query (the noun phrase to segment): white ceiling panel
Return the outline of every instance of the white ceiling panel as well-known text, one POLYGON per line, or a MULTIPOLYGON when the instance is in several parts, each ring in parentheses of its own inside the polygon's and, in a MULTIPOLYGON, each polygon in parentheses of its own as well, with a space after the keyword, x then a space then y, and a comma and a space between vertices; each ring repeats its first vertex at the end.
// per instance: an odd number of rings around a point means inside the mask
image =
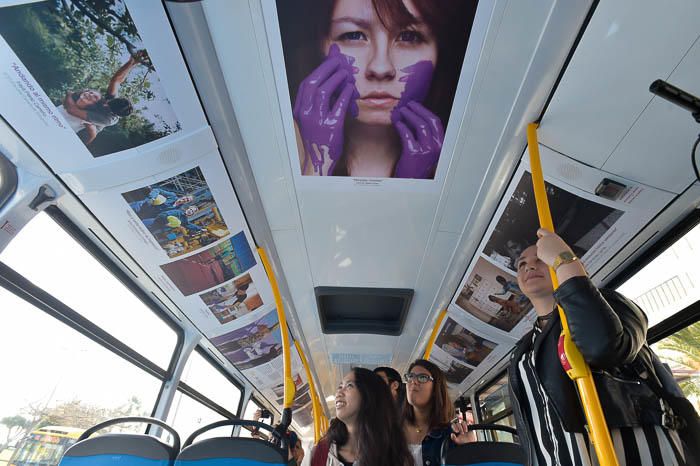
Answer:
POLYGON ((294 200, 289 198, 293 190, 289 182, 289 166, 286 146, 283 140, 275 136, 281 131, 279 118, 271 118, 271 110, 279 105, 276 98, 270 60, 260 60, 261 54, 267 54, 267 39, 256 37, 256 31, 263 30, 262 18, 255 14, 254 6, 242 1, 213 0, 202 3, 213 40, 218 44, 227 44, 216 49, 232 102, 236 110, 237 120, 261 196, 268 222, 272 230, 295 228, 298 222, 294 200))
MULTIPOLYGON (((678 194, 688 187, 695 179, 690 158, 690 151, 693 143, 697 137, 700 128, 689 112, 659 97, 654 98, 605 164, 603 169, 633 180, 678 194)), ((700 95, 700 41, 699 39, 666 81, 696 96, 700 95)))
POLYGON ((299 194, 305 241, 315 286, 344 286, 414 288, 430 232, 438 199, 438 193, 332 192, 317 193, 307 191, 299 194))
POLYGON ((633 2, 604 1, 599 4, 572 59, 543 120, 539 136, 541 142, 557 151, 593 166, 601 168, 652 98, 647 89, 653 80, 669 76, 695 41, 700 25, 700 3, 696 0, 677 0, 666 3, 648 0, 633 2))

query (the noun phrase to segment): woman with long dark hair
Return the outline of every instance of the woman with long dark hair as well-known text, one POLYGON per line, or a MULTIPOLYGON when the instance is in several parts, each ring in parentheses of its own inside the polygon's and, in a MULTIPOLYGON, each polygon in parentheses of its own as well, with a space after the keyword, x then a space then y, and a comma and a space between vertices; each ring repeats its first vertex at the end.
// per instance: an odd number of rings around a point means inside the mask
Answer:
POLYGON ((403 414, 403 425, 405 436, 414 459, 416 466, 441 464, 440 452, 443 442, 448 439, 451 446, 467 443, 475 440, 474 434, 469 431, 466 421, 458 418, 452 419, 453 406, 448 393, 446 378, 442 370, 434 364, 424 359, 418 359, 409 366, 409 370, 405 375, 407 399, 403 414))
POLYGON ((382 379, 370 370, 362 368, 354 368, 346 375, 336 391, 336 418, 332 420, 329 429, 313 450, 311 462, 312 466, 345 466, 349 465, 372 466, 412 466, 413 462, 406 443, 399 421, 394 413, 393 402, 388 388, 382 379))
POLYGON ((303 175, 369 176, 425 179, 434 177, 455 93, 477 3, 472 0, 313 0, 291 2, 278 0, 277 5, 303 175))

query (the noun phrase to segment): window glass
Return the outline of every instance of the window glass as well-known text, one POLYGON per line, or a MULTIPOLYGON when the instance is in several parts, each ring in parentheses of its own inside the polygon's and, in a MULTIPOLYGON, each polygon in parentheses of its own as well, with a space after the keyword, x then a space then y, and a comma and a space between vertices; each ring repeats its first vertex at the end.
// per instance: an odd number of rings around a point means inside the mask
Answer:
POLYGON ((700 414, 700 322, 697 322, 655 343, 652 347, 663 362, 669 365, 676 380, 686 396, 700 414))
POLYGON ((161 367, 167 368, 177 340, 176 333, 46 214, 40 213, 24 227, 0 255, 1 260, 35 284, 161 367))
POLYGON ((491 420, 504 413, 512 411, 511 401, 508 391, 508 380, 507 375, 504 375, 478 394, 481 418, 483 423, 491 423, 491 420))
MULTIPOLYGON (((248 420, 259 420, 254 418, 254 415, 257 410, 262 408, 255 400, 251 398, 248 402, 244 410, 243 419, 248 420)), ((242 428, 239 435, 242 437, 246 437, 250 438, 251 434, 250 429, 242 428)))
POLYGON ((621 286, 617 290, 634 301, 644 310, 649 319, 649 325, 653 326, 700 299, 700 269, 697 265, 700 260, 700 226, 699 224, 621 286))
MULTIPOLYGON (((166 422, 176 430, 180 436, 182 443, 196 430, 209 424, 226 419, 225 417, 207 407, 178 390, 175 396, 171 407, 168 414, 166 422)), ((234 427, 228 426, 213 429, 197 437, 198 440, 215 437, 224 436, 230 436, 234 427)))
POLYGON ((238 414, 237 411, 241 396, 241 390, 226 377, 205 358, 195 351, 190 356, 183 372, 182 381, 220 406, 234 414, 238 414))
MULTIPOLYGON (((0 287, 0 364, 2 379, 0 402, 0 441, 6 445, 1 449, 15 447, 14 453, 20 456, 35 457, 47 460, 47 465, 56 464, 53 460, 85 429, 107 419, 127 415, 151 415, 161 385, 160 381, 42 311, 0 287), (39 429, 52 425, 49 433, 40 433, 39 429)), ((116 430, 144 432, 145 425, 130 424, 116 430)))

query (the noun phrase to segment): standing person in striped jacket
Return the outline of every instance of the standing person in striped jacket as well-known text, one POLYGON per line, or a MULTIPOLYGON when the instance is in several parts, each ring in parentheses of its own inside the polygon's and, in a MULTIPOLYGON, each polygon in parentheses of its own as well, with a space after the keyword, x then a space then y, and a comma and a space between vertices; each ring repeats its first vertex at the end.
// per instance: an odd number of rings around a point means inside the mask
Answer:
MULTIPOLYGON (((682 438, 688 440, 688 425, 697 426, 697 415, 693 409, 683 410, 678 408, 685 400, 670 372, 646 345, 647 318, 634 303, 615 292, 600 292, 589 279, 584 268, 569 246, 556 234, 540 228, 537 243, 522 252, 516 264, 519 287, 531 301, 538 316, 534 329, 521 339, 514 350, 509 370, 510 391, 518 430, 530 464, 542 466, 586 466, 599 464, 586 430, 585 419, 574 383, 566 374, 559 360, 558 343, 562 327, 556 307, 559 303, 566 315, 574 342, 593 371, 598 392, 620 466, 682 466, 695 464, 682 438), (555 293, 550 279, 548 267, 553 267, 561 284, 555 293)), ((697 448, 688 441, 688 447, 697 448)))

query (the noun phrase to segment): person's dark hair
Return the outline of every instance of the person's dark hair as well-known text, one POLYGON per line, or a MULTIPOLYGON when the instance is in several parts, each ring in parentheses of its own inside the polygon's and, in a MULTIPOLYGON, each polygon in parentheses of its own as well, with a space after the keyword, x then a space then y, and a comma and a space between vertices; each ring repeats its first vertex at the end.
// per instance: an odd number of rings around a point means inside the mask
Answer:
POLYGON ((128 99, 124 98, 117 97, 106 101, 107 106, 111 112, 115 115, 120 117, 124 117, 128 116, 133 112, 133 108, 131 103, 128 99))
MULTIPOLYGON (((433 378, 433 390, 431 396, 430 420, 429 424, 431 429, 443 427, 449 424, 452 418, 453 410, 451 401, 449 397, 446 378, 442 370, 432 362, 422 359, 418 359, 409 366, 408 373, 417 366, 427 369, 433 378)), ((411 424, 415 424, 415 412, 413 407, 407 402, 404 407, 403 416, 404 422, 411 424)))
MULTIPOLYGON (((355 379, 355 384, 361 396, 361 404, 357 418, 358 463, 364 466, 379 466, 386 465, 409 466, 413 465, 413 460, 408 448, 401 424, 397 416, 393 412, 393 401, 388 387, 381 377, 367 369, 357 367, 352 369, 355 379)), ((345 424, 339 419, 335 418, 331 422, 328 430, 321 441, 333 442, 339 447, 345 444, 348 440, 348 432, 345 424)))
MULTIPOLYGON (((437 61, 430 90, 424 104, 439 117, 446 127, 457 86, 477 5, 477 0, 412 0, 422 19, 435 35, 438 49, 437 61)), ((308 74, 321 63, 324 58, 321 52, 322 41, 329 33, 332 14, 336 0, 277 0, 277 8, 291 100, 294 102, 299 85, 308 74)), ((372 4, 381 22, 385 25, 407 26, 413 22, 414 18, 405 6, 402 0, 372 0, 372 4)))
POLYGON ((244 291, 246 291, 249 287, 249 283, 244 283, 237 287, 237 290, 244 291))
POLYGON ((382 371, 386 376, 389 382, 397 382, 398 384, 397 397, 395 401, 396 410, 398 415, 400 416, 403 410, 403 407, 406 401, 406 388, 401 376, 399 372, 390 367, 382 366, 374 369, 374 373, 378 374, 382 371))

